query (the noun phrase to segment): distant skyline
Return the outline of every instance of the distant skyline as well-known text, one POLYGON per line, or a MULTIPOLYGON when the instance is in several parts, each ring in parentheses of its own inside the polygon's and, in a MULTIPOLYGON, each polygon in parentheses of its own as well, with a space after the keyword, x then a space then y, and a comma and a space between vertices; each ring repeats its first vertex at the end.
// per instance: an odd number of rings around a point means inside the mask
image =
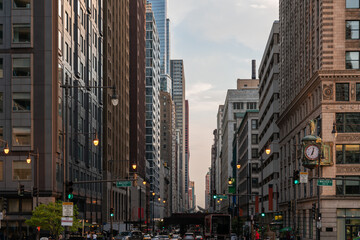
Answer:
POLYGON ((256 71, 258 69, 273 22, 278 19, 278 0, 168 0, 168 17, 170 21, 170 33, 171 59, 184 59, 186 97, 189 101, 190 114, 189 114, 190 180, 195 182, 195 190, 197 205, 205 208, 205 177, 210 166, 211 154, 211 146, 213 142, 213 131, 216 127, 216 114, 219 105, 224 103, 227 89, 236 89, 236 80, 240 78, 247 79, 251 78, 251 60, 256 59, 256 71))

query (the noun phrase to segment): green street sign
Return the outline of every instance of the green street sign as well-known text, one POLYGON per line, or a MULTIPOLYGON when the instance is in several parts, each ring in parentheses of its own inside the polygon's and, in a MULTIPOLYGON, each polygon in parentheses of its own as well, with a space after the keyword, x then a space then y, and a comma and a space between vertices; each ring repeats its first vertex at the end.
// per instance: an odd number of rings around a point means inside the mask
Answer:
POLYGON ((331 179, 318 179, 317 184, 319 186, 332 186, 333 184, 333 180, 331 179))
POLYGON ((227 195, 217 195, 217 199, 227 199, 228 198, 227 195))
POLYGON ((229 185, 228 190, 230 194, 235 194, 235 190, 236 192, 235 186, 230 186, 229 185))
POLYGON ((132 186, 132 182, 130 181, 118 181, 117 183, 116 181, 116 186, 119 187, 131 187, 132 186))

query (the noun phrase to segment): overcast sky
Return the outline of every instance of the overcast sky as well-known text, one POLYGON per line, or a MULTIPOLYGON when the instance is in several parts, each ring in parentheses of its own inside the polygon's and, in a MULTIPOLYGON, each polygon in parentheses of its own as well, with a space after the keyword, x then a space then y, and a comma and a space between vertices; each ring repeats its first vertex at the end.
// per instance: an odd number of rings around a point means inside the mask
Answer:
POLYGON ((236 78, 251 78, 251 60, 256 59, 258 68, 274 20, 278 20, 278 0, 168 0, 168 16, 171 22, 171 59, 183 59, 185 71, 186 97, 189 101, 190 112, 189 117, 190 126, 189 130, 190 134, 190 180, 195 182, 195 190, 198 206, 205 207, 205 176, 210 166, 211 156, 211 146, 214 142, 212 133, 216 126, 216 117, 218 106, 224 103, 227 89, 236 89, 236 78))

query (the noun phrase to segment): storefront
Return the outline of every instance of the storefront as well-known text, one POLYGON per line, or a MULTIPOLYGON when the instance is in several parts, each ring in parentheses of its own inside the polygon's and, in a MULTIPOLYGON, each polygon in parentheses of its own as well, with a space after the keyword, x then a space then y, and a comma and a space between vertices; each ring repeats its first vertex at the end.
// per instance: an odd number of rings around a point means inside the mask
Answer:
POLYGON ((337 225, 338 229, 337 234, 337 239, 353 240, 354 239, 360 236, 360 209, 337 209, 337 225))

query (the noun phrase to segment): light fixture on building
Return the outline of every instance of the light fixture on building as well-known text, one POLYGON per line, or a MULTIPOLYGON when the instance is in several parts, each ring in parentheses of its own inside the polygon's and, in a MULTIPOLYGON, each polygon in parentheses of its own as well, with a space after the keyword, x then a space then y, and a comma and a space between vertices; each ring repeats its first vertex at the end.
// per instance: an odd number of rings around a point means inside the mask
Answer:
POLYGON ((99 142, 99 140, 96 132, 95 134, 95 138, 93 140, 93 144, 94 146, 98 146, 99 142))
POLYGON ((268 156, 271 152, 270 145, 267 145, 266 150, 265 148, 265 152, 268 156))
POLYGON ((333 123, 333 129, 331 133, 334 134, 335 137, 337 137, 337 132, 336 125, 337 124, 333 123))
POLYGON ((241 165, 239 164, 238 163, 236 167, 238 168, 236 169, 239 169, 241 168, 241 165))
POLYGON ((8 154, 10 150, 7 143, 6 142, 5 148, 3 150, 5 154, 8 154))
POLYGON ((31 158, 29 154, 26 159, 26 161, 29 165, 31 162, 31 158))
POLYGON ((118 95, 116 94, 115 85, 111 88, 113 89, 113 93, 111 97, 111 101, 113 105, 113 106, 117 106, 119 101, 118 99, 118 95))

